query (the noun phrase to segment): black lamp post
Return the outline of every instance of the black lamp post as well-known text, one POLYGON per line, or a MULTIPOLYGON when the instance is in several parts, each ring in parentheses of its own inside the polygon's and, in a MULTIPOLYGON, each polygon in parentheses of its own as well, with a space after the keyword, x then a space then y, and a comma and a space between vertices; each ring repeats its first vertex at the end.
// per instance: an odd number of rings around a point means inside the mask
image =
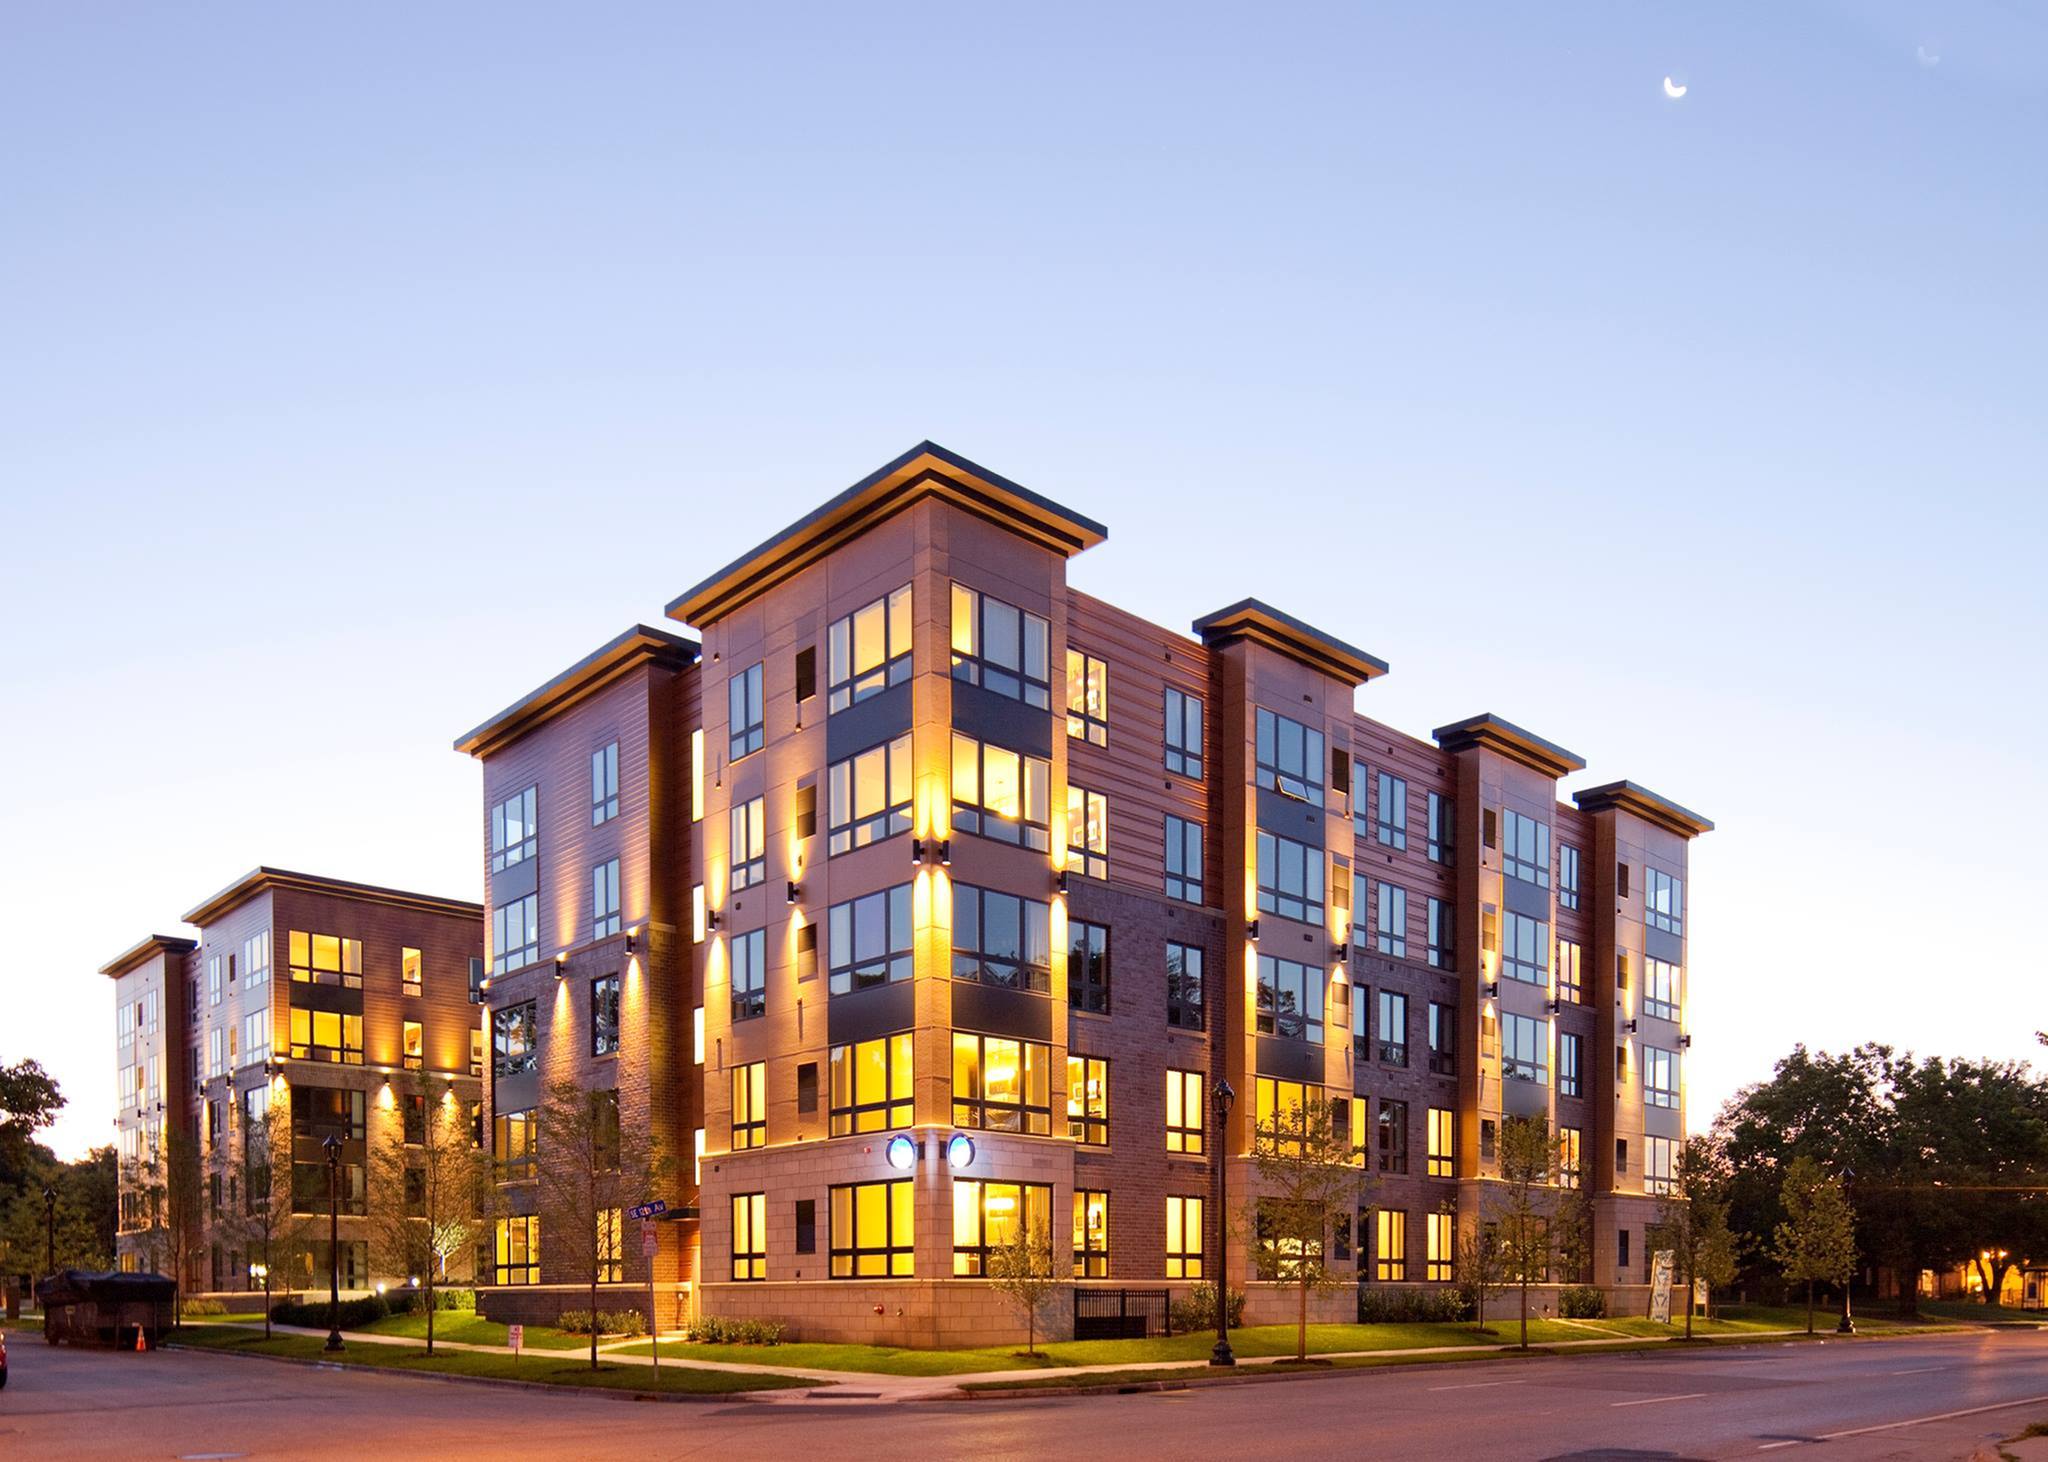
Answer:
POLYGON ((1217 1116, 1217 1136, 1218 1256, 1215 1281, 1217 1338, 1210 1360, 1214 1366, 1235 1366, 1235 1357, 1228 1338, 1228 1280, 1227 1267, 1228 1245, 1227 1171, 1228 1153, 1228 1118, 1236 1095, 1227 1080, 1219 1079, 1211 1093, 1217 1116))
POLYGON ((338 1231, 338 1191, 342 1141, 338 1136, 330 1135, 322 1142, 327 1154, 329 1177, 330 1215, 330 1332, 322 1349, 329 1353, 339 1353, 344 1348, 338 1322, 339 1310, 338 1280, 339 1270, 338 1231))
POLYGON ((41 1193, 46 1209, 46 1260, 45 1273, 46 1277, 54 1274, 54 1213, 56 1194, 52 1187, 45 1186, 41 1193))
MULTIPOLYGON (((1852 1314, 1851 1295, 1855 1266, 1852 1217, 1852 1253, 1851 1276, 1843 1283, 1841 1313, 1836 1330, 1839 1335, 1852 1335, 1856 1333, 1852 1314)), ((1843 1196, 1853 1215, 1852 1183, 1855 1177, 1853 1168, 1845 1168, 1843 1174, 1843 1196)))

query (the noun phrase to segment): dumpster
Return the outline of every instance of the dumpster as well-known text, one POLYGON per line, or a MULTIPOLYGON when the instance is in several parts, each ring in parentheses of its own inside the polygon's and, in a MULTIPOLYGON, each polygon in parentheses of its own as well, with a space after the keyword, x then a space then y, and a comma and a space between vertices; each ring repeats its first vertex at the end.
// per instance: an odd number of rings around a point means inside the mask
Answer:
POLYGON ((125 1348, 154 1348, 175 1325, 176 1281, 166 1276, 144 1273, 108 1273, 67 1269, 37 1283, 35 1288, 43 1313, 46 1342, 125 1348))

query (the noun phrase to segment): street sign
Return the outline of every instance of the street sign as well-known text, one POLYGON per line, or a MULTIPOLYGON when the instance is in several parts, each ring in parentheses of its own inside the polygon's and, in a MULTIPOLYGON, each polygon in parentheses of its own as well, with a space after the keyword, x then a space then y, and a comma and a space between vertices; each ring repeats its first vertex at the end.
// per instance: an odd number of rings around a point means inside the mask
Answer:
POLYGON ((642 1220, 641 1243, 643 1258, 653 1258, 658 1252, 658 1227, 652 1220, 642 1220))
POLYGON ((1674 1259, 1674 1250, 1656 1250, 1652 1257, 1652 1289, 1650 1317, 1655 1322, 1670 1324, 1674 1259))
POLYGON ((507 1325, 507 1339, 509 1345, 516 1358, 522 1348, 523 1340, 523 1324, 517 1323, 507 1325))
POLYGON ((645 1220, 654 1218, 665 1213, 668 1206, 664 1200, 655 1199, 632 1207, 628 1211, 628 1216, 637 1219, 645 1220))

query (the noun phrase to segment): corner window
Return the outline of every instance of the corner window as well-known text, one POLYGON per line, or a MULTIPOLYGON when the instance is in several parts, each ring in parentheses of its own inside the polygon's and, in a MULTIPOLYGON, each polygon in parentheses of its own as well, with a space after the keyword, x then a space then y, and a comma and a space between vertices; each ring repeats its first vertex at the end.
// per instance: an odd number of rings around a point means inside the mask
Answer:
POLYGON ((912 667, 913 614, 912 588, 907 584, 833 622, 828 631, 828 712, 838 712, 910 679, 912 667))
POLYGON ((912 738, 907 732, 886 743, 879 744, 831 765, 828 770, 828 853, 832 856, 869 845, 910 830, 912 793, 912 738))
POLYGON ((1049 1136, 1051 1121, 1050 1086, 1050 1047, 1042 1043, 955 1031, 953 1038, 953 1122, 961 1127, 1049 1136))
POLYGON ((911 1277, 914 1273, 914 1185, 910 1179, 835 1186, 830 1189, 830 1275, 836 1279, 911 1277))
POLYGON ((1107 667, 1105 662, 1071 647, 1067 652, 1067 731, 1069 736, 1099 746, 1106 746, 1107 724, 1107 667))
POLYGON ((491 808, 491 871, 498 872, 534 856, 537 846, 537 787, 529 787, 491 808))
POLYGON ((1203 731, 1204 701, 1200 698, 1170 686, 1164 691, 1165 735, 1165 765, 1167 770, 1194 779, 1204 777, 1204 748, 1203 731))
MULTIPOLYGON (((360 940, 294 930, 289 932, 290 977, 295 982, 337 986, 359 990, 362 986, 362 944, 360 940)), ((219 1003, 216 983, 212 1003, 219 1003)))
POLYGON ((1256 713, 1256 785, 1319 807, 1324 805, 1323 777, 1324 739, 1322 732, 1260 707, 1256 713))
POLYGON ((830 1134, 835 1137, 879 1132, 910 1125, 913 1119, 913 1049, 911 1033, 905 1032, 833 1047, 830 1056, 830 1134))
POLYGON ((953 889, 952 976, 1010 988, 1049 994, 1051 978, 1050 907, 1047 903, 997 891, 956 884, 953 889))
POLYGON ((838 995, 910 978, 913 964, 912 887, 908 883, 832 906, 827 914, 829 993, 838 995))
POLYGON ((763 664, 759 661, 733 674, 728 681, 729 713, 729 761, 737 761, 761 748, 764 742, 763 664))
POLYGON ((955 582, 951 591, 951 665, 954 678, 1041 709, 1050 709, 1049 627, 1045 619, 955 582))
POLYGON ((619 811, 618 772, 618 745, 615 741, 591 753, 591 825, 596 826, 615 818, 619 811))
POLYGON ((1258 955, 1258 999, 1256 1025, 1257 1033, 1282 1036, 1318 1044, 1323 1041, 1324 980, 1321 968, 1262 954, 1258 955))
POLYGON ((977 1277, 989 1274, 988 1257, 1015 1242, 1019 1236, 1051 1238, 1051 1187, 1047 1185, 955 1179, 953 1183, 954 1271, 955 1277, 977 1277))
POLYGON ((1549 887, 1549 825, 1509 809, 1504 811, 1503 861, 1505 873, 1541 887, 1549 887))
POLYGON ((1050 850, 1049 824, 1051 769, 1048 760, 977 741, 956 733, 952 742, 952 827, 957 831, 972 833, 1039 851, 1050 850))

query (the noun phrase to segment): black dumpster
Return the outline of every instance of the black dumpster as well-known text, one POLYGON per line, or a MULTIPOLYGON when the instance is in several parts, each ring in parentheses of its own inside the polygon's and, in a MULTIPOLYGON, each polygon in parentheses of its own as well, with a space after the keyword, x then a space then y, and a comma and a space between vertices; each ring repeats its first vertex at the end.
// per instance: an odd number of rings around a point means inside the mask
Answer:
POLYGON ((44 1314, 44 1333, 47 1342, 123 1348, 154 1348, 175 1323, 176 1281, 163 1275, 65 1270, 36 1284, 36 1294, 44 1314))

